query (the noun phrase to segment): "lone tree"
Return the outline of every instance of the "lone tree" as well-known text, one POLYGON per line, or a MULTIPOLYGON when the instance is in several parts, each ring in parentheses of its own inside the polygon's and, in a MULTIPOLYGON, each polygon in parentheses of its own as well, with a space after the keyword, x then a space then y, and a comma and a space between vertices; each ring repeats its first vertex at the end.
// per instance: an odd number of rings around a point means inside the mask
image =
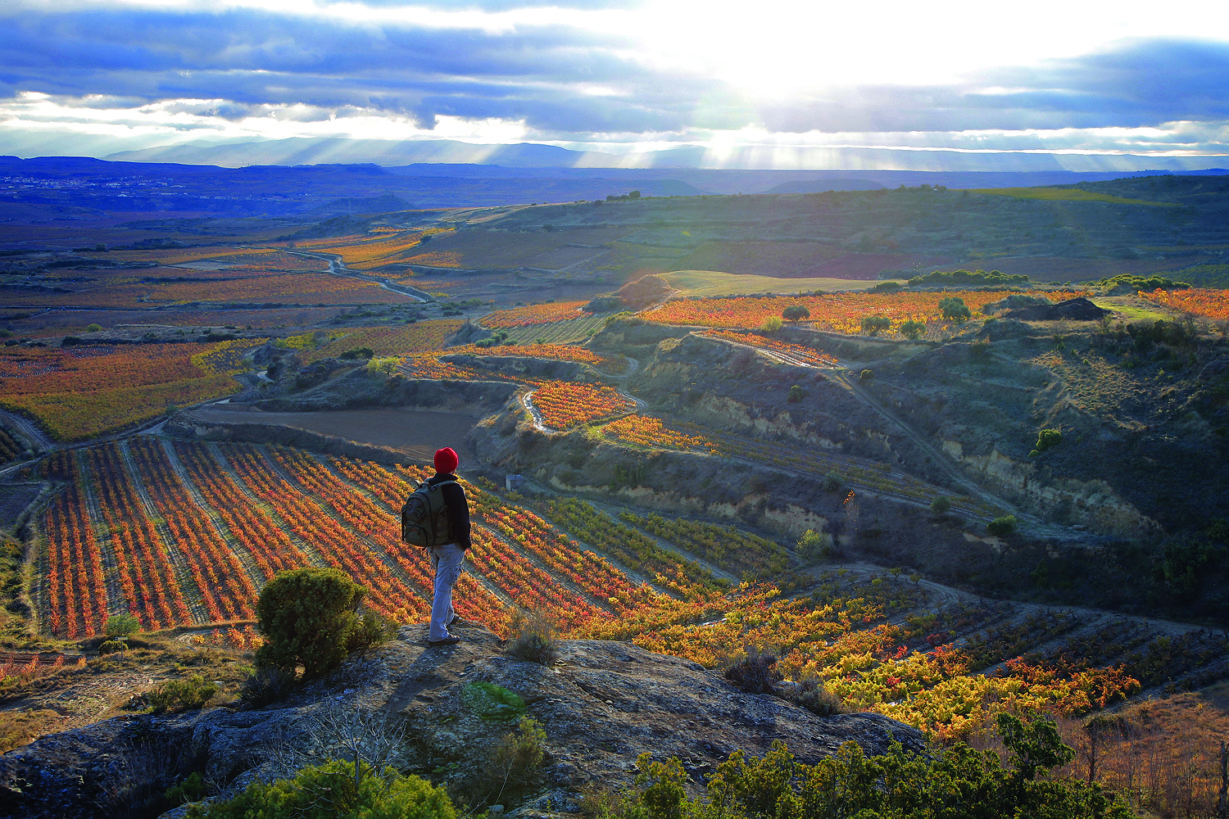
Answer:
POLYGON ((801 320, 809 319, 810 315, 809 309, 802 305, 789 305, 782 310, 782 317, 787 320, 795 323, 801 320))
POLYGON ((963 299, 959 297, 946 297, 941 299, 938 306, 944 319, 950 321, 961 322, 971 318, 971 311, 965 303, 963 299))

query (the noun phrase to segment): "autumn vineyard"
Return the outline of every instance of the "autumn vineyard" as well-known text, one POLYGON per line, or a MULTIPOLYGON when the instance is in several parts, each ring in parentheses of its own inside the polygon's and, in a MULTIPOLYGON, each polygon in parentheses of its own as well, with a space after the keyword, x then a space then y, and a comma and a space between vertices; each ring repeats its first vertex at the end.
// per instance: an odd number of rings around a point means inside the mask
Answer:
MULTIPOLYGON (((6 302, 0 323, 31 328, 0 348, 0 454, 13 582, 5 586, 13 617, 0 666, 0 695, 102 660, 109 623, 130 614, 143 632, 249 654, 261 644, 255 610, 262 588, 281 571, 310 566, 338 568, 367 589, 363 606, 394 626, 427 621, 433 585, 428 555, 399 541, 398 508, 427 469, 437 423, 474 448, 460 468, 476 527, 454 603, 460 616, 506 639, 537 615, 561 638, 621 640, 718 670, 767 653, 780 680, 820 687, 848 710, 876 712, 920 729, 932 742, 984 741, 997 713, 1049 714, 1085 756, 1063 773, 1095 778, 1159 816, 1210 816, 1219 791, 1219 740, 1229 729, 1229 647, 1222 580, 1229 540, 1223 509, 1175 489, 1185 468, 1216 492, 1227 410, 1226 291, 1139 277, 1123 282, 1002 285, 1004 274, 942 274, 987 280, 984 286, 857 280, 858 287, 715 296, 670 290, 668 270, 644 299, 622 287, 627 267, 701 260, 754 262, 745 242, 697 241, 663 219, 624 233, 604 223, 561 245, 552 225, 490 233, 434 216, 390 215, 351 235, 256 233, 241 243, 195 246, 183 236, 73 249, 73 265, 47 267, 6 302), (1088 747, 1096 715, 1120 715, 1112 752, 1088 747), (1012 307, 1053 308, 1061 302, 1094 314, 1013 320, 1012 307), (1190 438, 1190 467, 1175 467, 1174 446, 1190 438), (65 307, 91 320, 66 328, 65 307)), ((762 242, 764 264, 798 268, 794 241, 762 242)), ((817 244, 814 255, 834 264, 842 254, 817 244)))

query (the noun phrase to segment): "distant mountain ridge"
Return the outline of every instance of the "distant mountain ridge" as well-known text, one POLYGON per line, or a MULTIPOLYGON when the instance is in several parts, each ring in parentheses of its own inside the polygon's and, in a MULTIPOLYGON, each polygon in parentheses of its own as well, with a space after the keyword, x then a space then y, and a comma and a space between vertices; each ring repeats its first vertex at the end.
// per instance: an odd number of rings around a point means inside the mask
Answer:
MULTIPOLYGON (((687 197, 701 195, 822 193, 924 186, 958 189, 1034 187, 1099 182, 1124 178, 1121 172, 1086 173, 1058 170, 1020 172, 859 170, 768 170, 652 167, 630 168, 576 166, 583 154, 549 146, 491 146, 487 160, 508 158, 515 162, 556 162, 566 156, 572 164, 512 165, 441 161, 465 157, 453 150, 458 143, 416 143, 433 160, 388 166, 371 161, 318 164, 249 164, 239 167, 159 161, 106 160, 84 157, 0 157, 0 176, 18 185, 22 203, 58 207, 88 206, 113 211, 174 211, 237 215, 302 215, 340 199, 345 213, 356 207, 359 198, 391 207, 440 208, 595 201, 639 191, 643 197, 687 197)), ((1155 171, 1124 176, 1224 176, 1224 169, 1184 173, 1155 171)), ((322 152, 301 145, 297 159, 318 159, 322 152)), ((241 151, 242 146, 230 145, 227 150, 241 151)), ((307 140, 320 149, 320 141, 307 140)))

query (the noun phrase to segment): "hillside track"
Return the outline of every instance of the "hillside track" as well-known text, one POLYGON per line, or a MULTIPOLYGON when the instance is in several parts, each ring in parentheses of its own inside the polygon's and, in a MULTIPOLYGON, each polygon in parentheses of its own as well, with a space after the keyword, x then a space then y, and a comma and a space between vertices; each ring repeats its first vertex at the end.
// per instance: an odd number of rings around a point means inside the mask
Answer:
POLYGON ((8 411, 0 410, 0 422, 16 432, 22 437, 27 445, 36 453, 49 451, 54 445, 50 438, 34 423, 20 414, 8 411))
POLYGON ((409 298, 419 303, 427 303, 435 300, 429 294, 411 287, 395 283, 388 279, 363 273, 349 269, 341 256, 333 254, 326 254, 294 250, 286 250, 287 253, 324 262, 327 266, 325 272, 338 277, 349 278, 380 285, 384 289, 409 298))
MULTIPOLYGON (((991 507, 1013 515, 1028 526, 1029 530, 1038 536, 1051 537, 1064 541, 1085 540, 1085 536, 1065 527, 1044 522, 1036 516, 1022 510, 1015 504, 973 479, 943 451, 932 443, 929 438, 888 408, 853 379, 847 369, 819 366, 802 358, 778 351, 726 340, 728 344, 745 347, 782 363, 811 370, 844 391, 898 430, 925 454, 948 478, 952 485, 991 507)), ((901 499, 917 504, 916 500, 901 499)))

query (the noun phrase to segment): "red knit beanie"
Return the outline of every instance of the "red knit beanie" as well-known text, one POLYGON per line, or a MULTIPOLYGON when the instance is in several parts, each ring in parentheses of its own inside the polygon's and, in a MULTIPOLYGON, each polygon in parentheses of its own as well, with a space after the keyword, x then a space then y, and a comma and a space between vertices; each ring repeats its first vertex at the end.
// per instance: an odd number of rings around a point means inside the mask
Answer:
POLYGON ((450 447, 446 447, 436 451, 434 458, 434 465, 438 473, 452 473, 459 466, 459 458, 456 452, 450 447))

